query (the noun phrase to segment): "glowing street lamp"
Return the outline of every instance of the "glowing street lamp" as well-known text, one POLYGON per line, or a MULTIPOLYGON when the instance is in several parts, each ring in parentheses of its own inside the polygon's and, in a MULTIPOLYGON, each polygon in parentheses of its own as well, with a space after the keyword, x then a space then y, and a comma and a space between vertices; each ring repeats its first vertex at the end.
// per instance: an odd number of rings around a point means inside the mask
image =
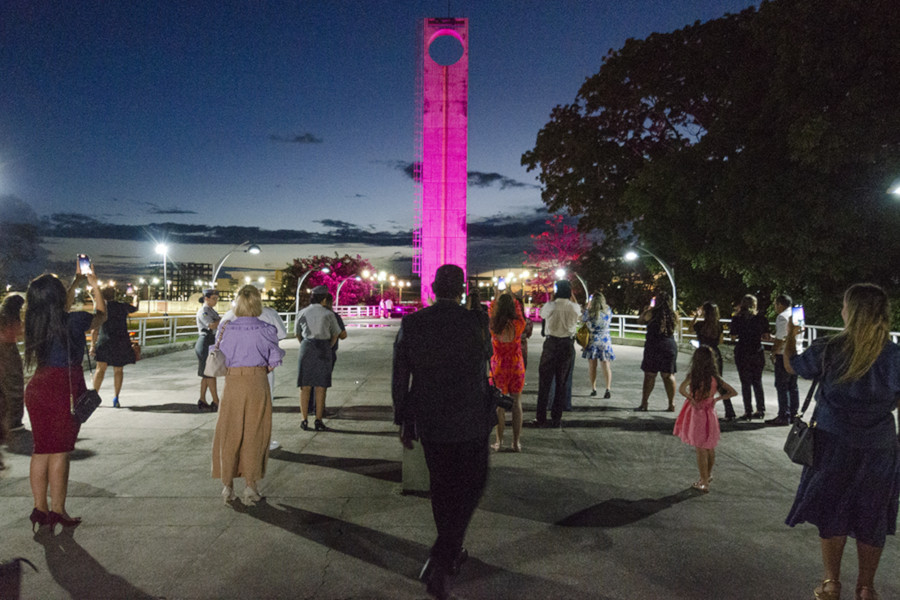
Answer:
MULTIPOLYGON (((644 253, 652 257, 660 264, 670 281, 672 292, 673 309, 677 310, 677 292, 674 277, 674 271, 668 264, 655 254, 643 247, 635 245, 634 247, 644 253)), ((627 261, 634 261, 640 256, 637 251, 631 250, 624 255, 624 259, 627 261)))
POLYGON ((248 240, 234 246, 217 262, 213 272, 212 280, 214 288, 220 270, 229 256, 240 248, 247 247, 244 252, 252 254, 258 254, 262 251, 259 246, 255 244, 251 244, 249 240, 248 240))
POLYGON ((299 292, 303 283, 307 277, 314 271, 318 270, 322 273, 330 273, 330 269, 327 267, 323 267, 320 269, 310 269, 305 272, 298 281, 295 293, 295 313, 299 312, 299 292))
MULTIPOLYGON (((336 307, 339 306, 339 295, 342 288, 347 281, 352 280, 357 281, 361 281, 362 279, 359 275, 354 277, 345 279, 341 281, 337 288, 335 293, 334 304, 336 307)), ((365 270, 364 273, 368 273, 365 270)))

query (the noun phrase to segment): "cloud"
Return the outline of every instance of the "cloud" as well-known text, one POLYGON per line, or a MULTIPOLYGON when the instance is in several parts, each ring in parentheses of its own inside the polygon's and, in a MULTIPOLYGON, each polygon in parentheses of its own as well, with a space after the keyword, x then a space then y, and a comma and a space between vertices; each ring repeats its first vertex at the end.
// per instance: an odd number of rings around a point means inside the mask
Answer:
MULTIPOLYGON (((496 185, 502 190, 517 188, 523 188, 540 189, 539 185, 521 182, 497 173, 488 173, 476 171, 468 171, 467 176, 468 184, 474 187, 484 188, 496 185)), ((420 163, 397 160, 393 161, 374 161, 378 163, 387 165, 397 170, 401 171, 410 179, 417 182, 419 181, 416 170, 420 163)))
POLYGON ((270 140, 275 142, 303 144, 318 144, 323 143, 323 139, 317 137, 311 133, 307 132, 303 134, 284 136, 274 134, 270 135, 270 140))
POLYGON ((347 222, 338 220, 328 219, 322 219, 324 220, 315 221, 313 222, 320 224, 325 227, 335 229, 358 229, 357 225, 347 222))
POLYGON ((148 211, 150 214, 161 215, 179 215, 198 214, 197 212, 192 210, 173 207, 169 208, 164 208, 149 202, 144 202, 144 204, 149 207, 148 211))
POLYGON ((539 186, 518 181, 502 175, 498 173, 487 173, 475 171, 468 171, 468 184, 477 187, 489 187, 498 183, 501 190, 512 188, 534 188, 539 189, 539 186))

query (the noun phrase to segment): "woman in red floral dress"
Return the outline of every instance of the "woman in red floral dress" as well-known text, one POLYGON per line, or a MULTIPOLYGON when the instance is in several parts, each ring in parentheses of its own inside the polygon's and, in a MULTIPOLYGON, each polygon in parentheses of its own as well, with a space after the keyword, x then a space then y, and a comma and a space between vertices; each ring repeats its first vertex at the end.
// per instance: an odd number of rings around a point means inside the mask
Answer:
MULTIPOLYGON (((521 337, 526 325, 524 317, 519 311, 512 294, 506 293, 499 296, 492 308, 490 326, 493 349, 491 364, 492 377, 494 385, 513 398, 512 419, 513 438, 511 448, 515 452, 521 451, 520 438, 523 416, 520 396, 524 385, 525 369, 521 346, 521 337)), ((491 446, 495 450, 501 450, 505 423, 505 410, 497 407, 498 423, 496 430, 496 442, 491 446)))

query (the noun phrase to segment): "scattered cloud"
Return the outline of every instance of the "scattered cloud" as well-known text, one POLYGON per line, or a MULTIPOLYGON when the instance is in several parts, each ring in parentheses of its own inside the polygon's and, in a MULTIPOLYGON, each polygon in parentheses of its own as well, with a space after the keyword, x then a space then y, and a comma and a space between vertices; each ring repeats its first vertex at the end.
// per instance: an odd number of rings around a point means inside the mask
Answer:
POLYGON ((313 133, 305 132, 307 133, 286 136, 274 134, 270 135, 270 140, 275 142, 301 144, 318 144, 323 143, 323 139, 316 137, 313 133))
POLYGON ((502 175, 498 173, 487 173, 475 171, 469 171, 467 175, 468 177, 468 184, 475 187, 489 187, 498 184, 501 190, 516 188, 530 188, 539 189, 539 186, 522 182, 516 180, 502 175))
POLYGON ((147 202, 142 203, 149 207, 148 212, 155 215, 181 215, 198 214, 196 211, 174 207, 166 208, 161 207, 153 203, 147 202))
POLYGON ((325 227, 335 229, 358 229, 357 225, 344 221, 339 220, 327 219, 317 221, 313 221, 325 227))

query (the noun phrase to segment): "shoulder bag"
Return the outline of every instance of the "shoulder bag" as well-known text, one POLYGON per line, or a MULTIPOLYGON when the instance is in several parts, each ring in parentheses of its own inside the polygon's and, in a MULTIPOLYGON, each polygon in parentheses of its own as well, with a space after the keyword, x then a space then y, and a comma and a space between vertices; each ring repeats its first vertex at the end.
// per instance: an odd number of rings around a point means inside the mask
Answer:
POLYGON ((222 335, 216 343, 214 347, 209 350, 204 369, 204 376, 209 377, 221 377, 227 374, 227 367, 224 354, 219 349, 219 345, 224 334, 224 329, 226 324, 222 324, 222 335))
POLYGON ((591 339, 591 331, 589 326, 587 322, 584 322, 577 331, 575 337, 576 341, 582 348, 586 348, 589 344, 591 339))
MULTIPOLYGON (((70 354, 67 354, 67 370, 68 374, 70 391, 70 412, 74 420, 81 424, 85 423, 102 402, 98 392, 94 389, 87 389, 76 399, 74 398, 71 379, 71 367, 68 363, 70 354)), ((89 369, 92 375, 92 367, 89 353, 88 356, 89 369)), ((71 348, 69 340, 67 337, 67 347, 71 348)), ((66 334, 68 337, 68 330, 66 334)))
POLYGON ((794 420, 784 445, 784 451, 793 463, 805 466, 812 466, 814 457, 814 438, 816 423, 814 410, 809 424, 803 421, 803 415, 808 408, 820 379, 815 378, 810 388, 799 415, 794 420))

